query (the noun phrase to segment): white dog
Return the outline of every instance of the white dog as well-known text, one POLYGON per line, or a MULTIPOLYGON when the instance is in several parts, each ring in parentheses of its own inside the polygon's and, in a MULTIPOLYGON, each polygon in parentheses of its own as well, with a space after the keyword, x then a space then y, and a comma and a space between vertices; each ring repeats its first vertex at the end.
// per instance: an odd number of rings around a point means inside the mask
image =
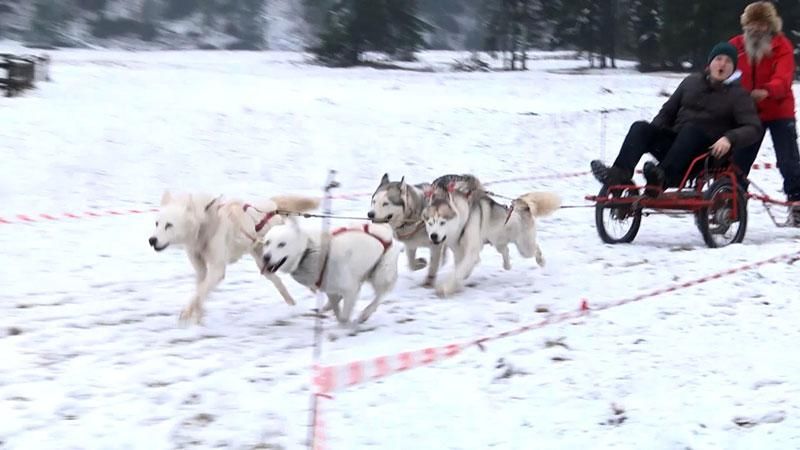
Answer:
POLYGON ((398 277, 397 262, 399 255, 398 246, 393 243, 391 226, 384 224, 362 224, 334 230, 322 237, 320 233, 303 230, 293 219, 289 223, 272 227, 264 237, 263 262, 266 271, 273 274, 279 270, 289 274, 299 283, 313 290, 319 289, 327 294, 328 302, 324 310, 333 309, 337 319, 343 325, 348 325, 362 285, 367 280, 372 286, 375 293, 374 300, 359 314, 358 323, 364 323, 377 308, 381 300, 394 286, 398 277), (339 304, 343 300, 341 310, 339 304))
MULTIPOLYGON (((282 223, 284 219, 277 213, 283 211, 302 212, 315 209, 319 202, 315 198, 289 196, 277 197, 252 205, 233 200, 223 202, 218 198, 202 194, 184 194, 174 196, 165 191, 161 200, 161 206, 149 244, 154 250, 159 252, 171 246, 183 246, 196 273, 196 291, 188 305, 180 315, 181 320, 194 320, 199 324, 203 315, 203 303, 210 291, 214 289, 224 277, 227 265, 237 261, 248 252, 255 260, 260 273, 264 273, 262 263, 261 240, 271 226, 282 223)), ((293 305, 295 302, 279 278, 267 272, 266 277, 274 284, 287 304, 293 305)))
POLYGON ((534 192, 525 194, 514 200, 511 207, 501 205, 488 196, 484 195, 477 198, 470 198, 455 191, 442 198, 435 199, 423 212, 427 234, 434 244, 444 244, 454 252, 455 268, 450 278, 436 286, 437 294, 441 296, 447 296, 458 290, 480 260, 480 252, 484 244, 489 243, 503 256, 503 268, 509 271, 511 267, 508 244, 513 243, 524 258, 534 257, 540 266, 544 266, 544 259, 536 240, 535 218, 548 215, 559 208, 561 200, 556 194, 544 192, 534 192))

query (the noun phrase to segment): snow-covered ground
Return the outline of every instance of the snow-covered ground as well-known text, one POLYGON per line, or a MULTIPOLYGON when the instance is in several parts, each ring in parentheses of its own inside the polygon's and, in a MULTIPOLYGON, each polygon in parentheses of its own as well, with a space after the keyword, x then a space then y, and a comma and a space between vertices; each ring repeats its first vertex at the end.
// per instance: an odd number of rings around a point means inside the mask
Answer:
MULTIPOLYGON (((52 53, 52 80, 18 98, 0 98, 0 216, 156 206, 164 189, 212 192, 247 199, 283 193, 318 194, 329 168, 338 170, 339 193, 372 191, 383 173, 417 182, 446 173, 472 172, 487 181, 587 170, 590 159, 611 161, 631 121, 651 118, 682 76, 673 74, 639 74, 630 69, 579 72, 586 62, 541 54, 530 72, 455 73, 444 70, 453 53, 427 53, 419 64, 435 71, 392 71, 363 68, 334 70, 305 64, 305 56, 291 53, 162 52, 144 53, 61 51, 52 53)), ((287 282, 300 304, 288 308, 247 259, 231 267, 223 284, 209 299, 204 326, 180 327, 176 318, 193 290, 192 268, 179 250, 156 254, 147 244, 154 218, 148 214, 0 226, 0 449, 302 448, 307 434, 314 297, 292 281, 287 282)), ((800 449, 800 382, 798 266, 784 261, 489 344, 484 352, 473 348, 450 360, 340 392, 322 405, 328 449, 562 449, 585 448, 664 449, 800 449)), ((399 284, 358 335, 350 335, 326 318, 322 363, 338 363, 461 340, 539 320, 548 314, 574 310, 583 298, 597 305, 798 249, 798 230, 775 228, 760 205, 751 201, 749 230, 743 245, 707 250, 690 217, 648 216, 632 245, 607 246, 597 238, 592 208, 564 209, 539 222, 539 239, 548 264, 542 269, 512 252, 513 270, 503 272, 499 256, 487 247, 466 291, 444 301, 422 286, 423 273, 409 272, 402 257, 399 284)), ((492 189, 508 196, 532 190, 556 190, 568 205, 579 205, 600 186, 589 176, 496 184, 492 189)), ((778 196, 782 179, 776 170, 753 171, 754 181, 778 196)), ((365 215, 369 198, 334 201, 335 213, 365 215)), ((775 161, 769 139, 758 160, 775 161)))

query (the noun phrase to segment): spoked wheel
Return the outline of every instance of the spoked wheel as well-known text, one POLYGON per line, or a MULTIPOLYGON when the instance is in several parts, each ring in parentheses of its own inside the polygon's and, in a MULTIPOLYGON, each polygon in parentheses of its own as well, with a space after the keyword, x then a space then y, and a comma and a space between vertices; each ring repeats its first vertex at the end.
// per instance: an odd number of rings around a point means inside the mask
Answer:
POLYGON ((638 196, 638 191, 634 189, 615 190, 611 191, 604 184, 597 197, 606 197, 607 200, 597 204, 595 208, 596 227, 602 241, 609 244, 626 243, 632 242, 639 230, 641 222, 642 213, 641 208, 635 207, 630 203, 614 205, 614 199, 638 196))
POLYGON ((731 180, 727 177, 716 180, 704 194, 703 199, 712 203, 707 207, 702 208, 696 212, 697 225, 707 246, 711 248, 723 247, 735 243, 740 243, 744 238, 747 225, 747 207, 745 198, 741 190, 735 193, 731 180), (736 205, 734 209, 734 196, 736 205))

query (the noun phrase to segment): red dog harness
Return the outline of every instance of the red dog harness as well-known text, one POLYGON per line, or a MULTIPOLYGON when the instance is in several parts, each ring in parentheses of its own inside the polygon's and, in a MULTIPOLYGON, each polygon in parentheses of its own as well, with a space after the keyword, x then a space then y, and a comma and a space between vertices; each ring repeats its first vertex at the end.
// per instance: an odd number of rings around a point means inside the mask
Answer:
MULTIPOLYGON (((336 229, 331 232, 331 237, 333 237, 348 232, 362 232, 376 239, 383 247, 383 253, 386 253, 392 245, 392 240, 386 241, 379 236, 371 232, 369 228, 369 224, 365 223, 362 227, 356 227, 352 228, 344 227, 336 229)), ((322 284, 326 270, 329 257, 329 251, 326 252, 321 266, 319 278, 315 284, 317 288, 320 288, 322 284)))
MULTIPOLYGON (((264 214, 263 218, 255 225, 255 231, 260 232, 270 219, 278 213, 276 211, 272 211, 264 214)), ((259 209, 249 204, 245 203, 243 206, 243 210, 246 212, 248 208, 252 208, 257 211, 261 212, 259 209)))
POLYGON ((342 234, 346 232, 361 232, 365 233, 374 238, 380 242, 384 248, 384 254, 391 246, 393 241, 385 241, 379 236, 373 233, 369 229, 369 224, 365 223, 362 227, 351 228, 345 227, 339 228, 331 232, 331 236, 336 236, 342 234))

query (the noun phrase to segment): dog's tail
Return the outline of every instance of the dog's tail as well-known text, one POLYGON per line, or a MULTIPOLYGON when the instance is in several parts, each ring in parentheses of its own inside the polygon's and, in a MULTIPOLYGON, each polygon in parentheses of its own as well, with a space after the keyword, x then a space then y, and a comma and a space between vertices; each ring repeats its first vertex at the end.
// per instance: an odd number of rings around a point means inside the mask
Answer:
POLYGON ((534 217, 541 217, 549 215, 561 207, 561 199, 557 194, 550 192, 529 192, 520 196, 514 201, 517 206, 521 206, 529 210, 534 217))
POLYGON ((281 211, 298 212, 305 212, 317 209, 319 207, 320 201, 318 198, 302 196, 284 195, 280 196, 275 196, 270 199, 275 202, 277 209, 281 211))

